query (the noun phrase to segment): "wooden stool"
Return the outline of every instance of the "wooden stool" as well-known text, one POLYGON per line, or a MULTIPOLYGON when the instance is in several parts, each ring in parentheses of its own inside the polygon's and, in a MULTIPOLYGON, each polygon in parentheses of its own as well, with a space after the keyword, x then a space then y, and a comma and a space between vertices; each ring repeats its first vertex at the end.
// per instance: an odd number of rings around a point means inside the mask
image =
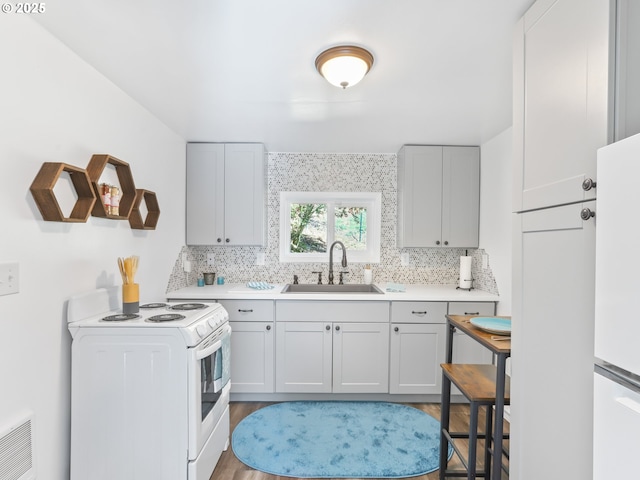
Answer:
MULTIPOLYGON (((491 445, 493 408, 495 404, 496 380, 497 369, 494 365, 474 364, 461 364, 447 363, 441 365, 443 373, 443 388, 441 418, 440 475, 440 480, 450 477, 465 477, 470 480, 479 477, 490 478, 492 453, 491 445), (449 432, 450 403, 450 386, 452 382, 470 402, 470 421, 469 432, 449 432), (465 470, 447 470, 448 444, 452 445, 453 449, 464 465, 465 470), (478 473, 476 465, 478 439, 485 439, 484 460, 484 470, 478 473), (480 406, 486 406, 486 417, 484 434, 478 434, 478 415, 480 406), (469 452, 466 460, 453 439, 469 439, 469 452)), ((510 405, 510 382, 507 376, 505 386, 505 405, 510 405)), ((502 445, 493 447, 502 453, 502 445)))

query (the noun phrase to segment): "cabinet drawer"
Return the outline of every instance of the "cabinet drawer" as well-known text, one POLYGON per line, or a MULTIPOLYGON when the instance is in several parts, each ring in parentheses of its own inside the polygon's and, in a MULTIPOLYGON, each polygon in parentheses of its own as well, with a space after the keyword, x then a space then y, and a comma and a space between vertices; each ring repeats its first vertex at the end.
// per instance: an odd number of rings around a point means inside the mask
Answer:
POLYGON ((230 321, 259 321, 264 322, 273 321, 274 317, 274 302, 270 300, 220 300, 218 301, 228 312, 230 321))
POLYGON ((448 314, 453 315, 470 315, 491 316, 495 315, 495 302, 449 302, 448 314))
POLYGON ((393 301, 391 307, 391 317, 393 323, 446 323, 447 306, 447 302, 423 302, 401 301, 393 301))
POLYGON ((389 303, 381 301, 276 301, 276 315, 277 321, 290 321, 353 322, 389 322, 389 303))

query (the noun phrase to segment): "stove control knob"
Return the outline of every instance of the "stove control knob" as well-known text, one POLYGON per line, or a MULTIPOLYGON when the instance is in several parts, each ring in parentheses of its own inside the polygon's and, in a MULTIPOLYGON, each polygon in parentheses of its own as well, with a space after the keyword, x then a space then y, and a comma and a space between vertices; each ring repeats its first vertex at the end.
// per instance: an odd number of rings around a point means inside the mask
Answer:
POLYGON ((218 323, 217 319, 214 317, 210 317, 208 321, 209 325, 214 329, 215 329, 218 323))
POLYGON ((202 337, 206 336, 208 330, 206 326, 207 325, 198 325, 196 329, 197 332, 200 337, 202 337))

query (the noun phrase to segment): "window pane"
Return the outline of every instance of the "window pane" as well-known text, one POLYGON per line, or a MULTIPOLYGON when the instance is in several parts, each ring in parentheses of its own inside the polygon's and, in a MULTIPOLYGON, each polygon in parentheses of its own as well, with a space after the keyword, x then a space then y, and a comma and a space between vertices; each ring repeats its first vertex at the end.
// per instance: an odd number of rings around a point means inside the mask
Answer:
POLYGON ((367 211, 366 207, 339 207, 335 209, 335 234, 336 240, 342 241, 348 250, 367 250, 366 242, 367 236, 367 211))
POLYGON ((300 253, 327 252, 327 208, 326 204, 305 203, 291 203, 291 253, 300 253))

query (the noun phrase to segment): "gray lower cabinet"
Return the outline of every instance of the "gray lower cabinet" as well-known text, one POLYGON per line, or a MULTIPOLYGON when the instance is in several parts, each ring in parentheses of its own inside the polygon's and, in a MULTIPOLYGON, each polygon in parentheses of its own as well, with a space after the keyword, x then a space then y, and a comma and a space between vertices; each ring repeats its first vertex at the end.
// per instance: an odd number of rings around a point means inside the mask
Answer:
MULTIPOLYGON (((445 361, 446 335, 446 314, 463 315, 483 315, 490 316, 495 314, 495 302, 406 302, 398 301, 391 304, 390 373, 390 385, 389 392, 393 394, 440 394, 442 375, 440 364, 445 361)), ((454 363, 490 364, 492 359, 489 351, 463 333, 454 332, 454 363)), ((453 387, 452 394, 460 394, 458 390, 453 387)))
MULTIPOLYGON (((453 363, 481 364, 492 364, 492 356, 490 351, 479 343, 473 340, 462 332, 457 331, 454 333, 453 350, 453 363)), ((494 302, 449 302, 448 309, 448 314, 453 315, 463 315, 494 316, 496 307, 494 302)))
POLYGON ((447 302, 413 302, 393 301, 391 305, 390 378, 389 393, 396 394, 441 394, 441 371, 440 364, 444 361, 445 355, 446 325, 447 302))
POLYGON ((284 393, 388 393, 389 321, 389 306, 387 302, 282 301, 276 303, 276 392, 284 393))
POLYGON ((274 312, 274 302, 261 300, 226 300, 220 302, 229 313, 232 331, 231 340, 231 393, 270 393, 274 392, 275 377, 274 372, 274 339, 275 335, 274 312))
MULTIPOLYGON (((445 358, 446 330, 446 314, 491 315, 495 314, 495 302, 486 302, 330 301, 220 300, 229 314, 232 329, 231 393, 342 393, 441 394, 441 365, 445 358)), ((491 363, 491 357, 488 351, 462 334, 456 333, 454 339, 454 361, 464 363, 491 363)))

